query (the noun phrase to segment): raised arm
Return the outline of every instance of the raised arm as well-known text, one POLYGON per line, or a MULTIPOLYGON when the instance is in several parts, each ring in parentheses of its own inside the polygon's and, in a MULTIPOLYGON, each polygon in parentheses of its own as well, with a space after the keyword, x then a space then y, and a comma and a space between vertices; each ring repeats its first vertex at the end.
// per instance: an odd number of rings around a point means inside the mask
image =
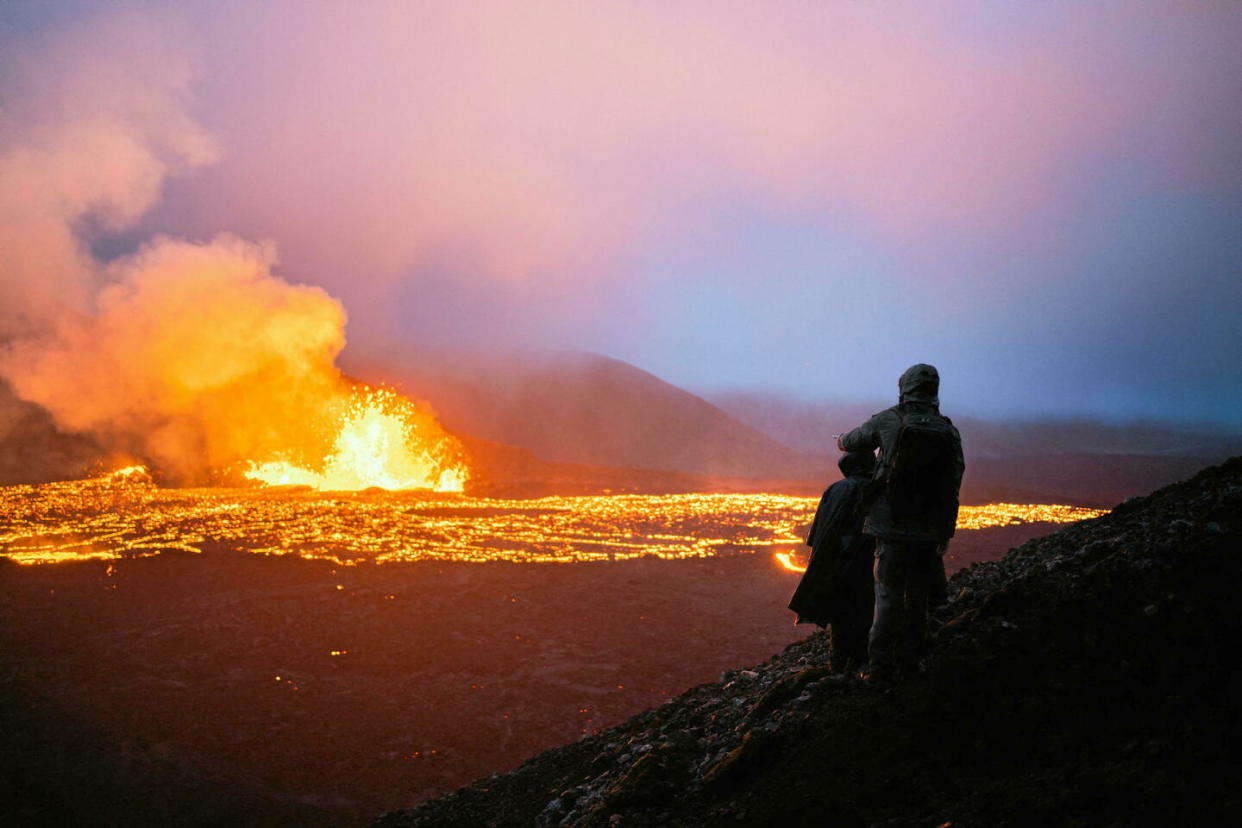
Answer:
POLYGON ((881 447, 879 423, 880 415, 875 415, 862 425, 844 434, 838 435, 837 448, 842 451, 873 451, 881 447))

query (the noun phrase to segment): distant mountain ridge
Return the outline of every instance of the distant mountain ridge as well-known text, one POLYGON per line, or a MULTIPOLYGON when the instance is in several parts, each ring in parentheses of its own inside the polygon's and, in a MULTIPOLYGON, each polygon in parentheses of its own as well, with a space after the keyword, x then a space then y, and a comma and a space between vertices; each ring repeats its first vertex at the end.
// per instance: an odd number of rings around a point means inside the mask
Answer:
MULTIPOLYGON (((1189 457, 1216 460, 1242 452, 1242 433, 1211 425, 1192 426, 1153 422, 1112 424, 1084 418, 987 420, 961 414, 947 401, 942 407, 960 429, 967 458, 999 458, 1046 454, 1138 454, 1189 457)), ((804 401, 772 393, 750 392, 705 393, 705 398, 735 418, 800 451, 810 453, 836 453, 831 436, 857 426, 873 414, 894 404, 896 399, 886 402, 804 401)))
MULTIPOLYGON (((762 491, 813 496, 838 477, 831 434, 853 427, 885 405, 802 403, 764 394, 698 396, 619 360, 583 353, 425 354, 409 352, 346 360, 345 369, 361 380, 387 384, 431 404, 446 427, 464 441, 474 470, 469 493, 523 497, 556 494, 762 491)), ((968 466, 962 495, 965 501, 1063 502, 1108 508, 1125 498, 1187 476, 1205 462, 1242 450, 1242 437, 1221 432, 1160 425, 1121 427, 1092 423, 997 423, 954 417, 963 434, 968 466)), ((108 464, 108 449, 89 435, 63 432, 44 409, 16 398, 6 384, 0 383, 0 486, 75 478, 108 464)))
MULTIPOLYGON (((838 477, 832 434, 857 426, 886 403, 806 403, 760 393, 696 396, 621 360, 573 352, 547 354, 390 354, 381 359, 346 361, 350 372, 372 382, 388 382, 407 394, 430 401, 447 428, 456 433, 523 449, 542 462, 613 468, 628 490, 668 491, 680 484, 707 491, 714 479, 730 478, 721 490, 736 490, 746 478, 773 492, 816 494, 838 477), (655 470, 682 476, 657 481, 655 470), (642 481, 632 475, 635 470, 646 470, 642 481)), ((1242 436, 1233 441, 1227 434, 1157 425, 1118 427, 1094 423, 996 423, 956 416, 969 462, 962 497, 972 503, 996 501, 1065 502, 1109 508, 1125 498, 1185 477, 1208 461, 1222 459, 1231 448, 1242 452, 1242 436)), ((489 476, 504 488, 510 475, 503 463, 487 462, 489 476)), ((598 481, 608 476, 593 472, 588 476, 598 481)))
POLYGON ((451 431, 527 449, 546 461, 649 469, 728 477, 784 477, 821 476, 829 465, 824 458, 798 452, 752 426, 743 423, 706 400, 623 361, 587 353, 558 353, 507 358, 450 356, 390 358, 349 363, 350 373, 370 382, 388 382, 404 393, 431 401, 441 422, 451 431))

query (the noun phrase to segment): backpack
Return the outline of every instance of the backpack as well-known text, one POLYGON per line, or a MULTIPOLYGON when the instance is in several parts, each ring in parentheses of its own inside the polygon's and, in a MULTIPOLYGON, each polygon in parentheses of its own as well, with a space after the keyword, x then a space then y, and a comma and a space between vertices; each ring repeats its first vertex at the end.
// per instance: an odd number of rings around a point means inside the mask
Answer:
POLYGON ((902 405, 900 425, 889 456, 883 457, 875 479, 885 493, 895 524, 939 525, 953 520, 956 510, 956 466, 957 440, 951 420, 927 408, 912 409, 902 405))

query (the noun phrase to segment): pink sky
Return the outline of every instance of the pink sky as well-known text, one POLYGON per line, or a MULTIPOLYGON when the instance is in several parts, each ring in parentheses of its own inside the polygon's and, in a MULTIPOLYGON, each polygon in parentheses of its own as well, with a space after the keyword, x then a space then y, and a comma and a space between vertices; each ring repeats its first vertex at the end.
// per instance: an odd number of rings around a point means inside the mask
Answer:
MULTIPOLYGON (((58 293, 34 283, 90 285, 91 257, 129 251, 154 231, 205 241, 221 231, 276 243, 285 279, 323 286, 349 309, 354 348, 403 337, 419 345, 497 337, 510 343, 603 350, 689 385, 804 387, 803 355, 819 342, 772 335, 791 296, 860 309, 880 282, 888 286, 893 334, 936 354, 983 385, 1003 381, 1008 366, 985 355, 1003 351, 1010 362, 1071 332, 1087 362, 1077 384, 1111 381, 1123 360, 1091 361, 1117 339, 1115 311, 1152 325, 1171 267, 1210 245, 1237 246, 1223 226, 1242 189, 1240 10, 1230 3, 870 4, 826 3, 147 3, 74 3, 56 12, 18 2, 6 41, 4 157, 12 167, 42 151, 74 181, 32 216, 26 194, 48 191, 37 174, 3 203, 8 229, 39 223, 62 264, 33 279, 46 248, 21 245, 3 294, 22 307, 58 293), (716 307, 676 338, 679 303, 695 303, 704 290, 749 297, 716 307), (744 342, 754 358, 744 374, 710 362, 723 334, 744 342), (759 275, 789 234, 813 234, 801 259, 759 275), (925 314, 959 314, 956 339, 939 339, 925 314), (1096 313, 1062 299, 1087 279, 1096 313), (77 188, 83 169, 108 175, 77 188)), ((1185 276, 1196 307, 1212 307, 1206 341, 1216 367, 1237 343, 1220 313, 1239 304, 1212 264, 1195 263, 1185 276)), ((889 367, 860 352, 811 374, 832 396, 889 367)), ((1196 374, 1197 394, 1217 394, 1230 378, 1205 374, 1188 352, 1164 367, 1170 381, 1196 374)), ((1178 309, 1173 330, 1203 332, 1190 307, 1178 309)), ((1138 375, 1123 382, 1120 400, 1146 400, 1138 375)), ((1126 346, 1154 345, 1130 329, 1126 346)))

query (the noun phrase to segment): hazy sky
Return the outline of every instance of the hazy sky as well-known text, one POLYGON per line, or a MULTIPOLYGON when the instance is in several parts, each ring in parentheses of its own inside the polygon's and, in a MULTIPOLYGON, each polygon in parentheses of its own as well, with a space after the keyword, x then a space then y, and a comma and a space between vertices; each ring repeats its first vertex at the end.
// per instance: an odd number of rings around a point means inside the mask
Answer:
POLYGON ((9 229, 2 300, 28 309, 59 300, 67 288, 37 290, 51 261, 122 256, 159 233, 202 242, 222 232, 274 244, 282 279, 324 287, 349 313, 347 354, 405 344, 586 349, 618 357, 691 389, 765 388, 811 398, 889 398, 904 367, 921 360, 941 368, 945 409, 980 414, 1076 414, 1242 421, 1242 4, 1231 2, 702 2, 248 2, 0 3, 0 141, 13 170, 56 142, 60 177, 98 177, 97 187, 39 208, 62 218, 41 224, 22 212, 37 185, 15 188, 0 208, 9 229), (107 121, 108 150, 68 129, 107 121), (115 157, 141 158, 107 181, 115 157), (66 244, 66 233, 86 242, 87 255, 66 244))

